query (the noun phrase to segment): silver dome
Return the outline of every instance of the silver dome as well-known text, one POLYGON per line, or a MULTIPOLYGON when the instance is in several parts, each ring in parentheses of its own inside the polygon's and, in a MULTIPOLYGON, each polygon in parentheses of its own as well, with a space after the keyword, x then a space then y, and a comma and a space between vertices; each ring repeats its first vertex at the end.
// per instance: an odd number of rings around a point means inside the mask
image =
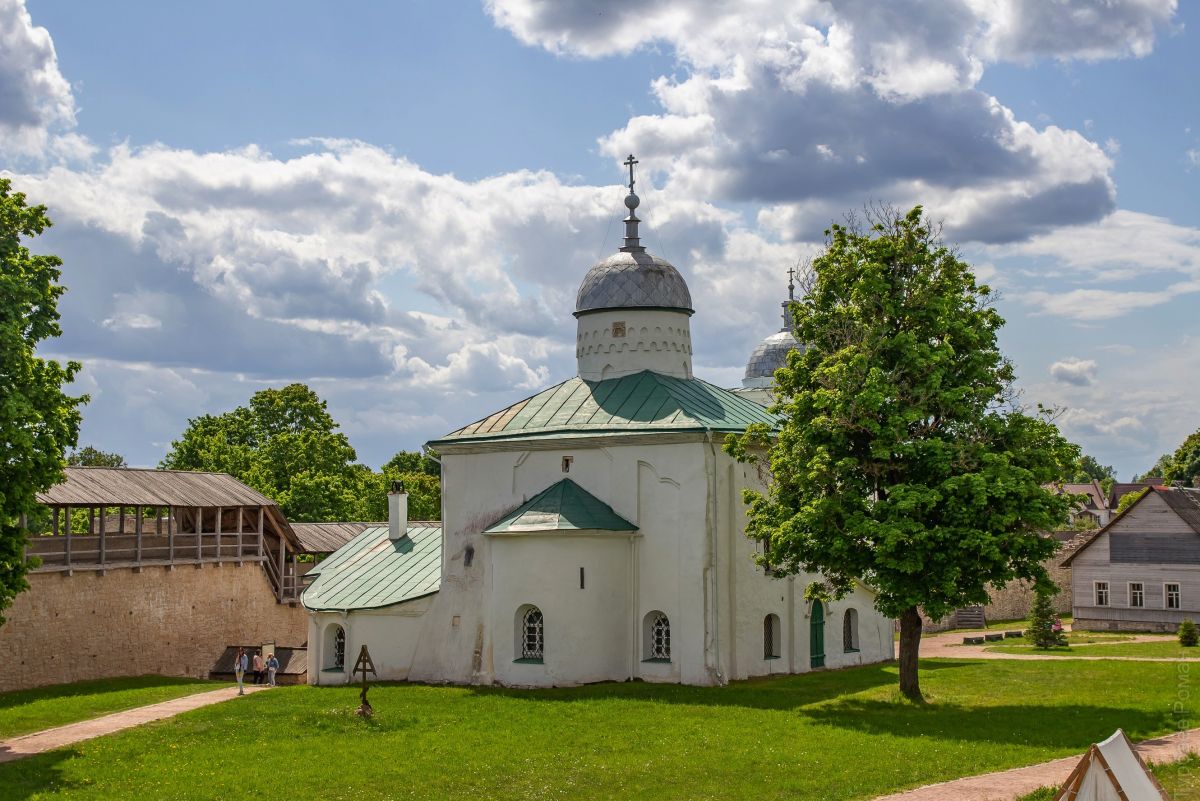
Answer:
POLYGON ((790 331, 782 330, 767 337, 757 346, 751 355, 744 374, 744 382, 756 379, 773 379, 775 371, 780 368, 786 366, 787 354, 792 350, 803 350, 803 346, 799 343, 790 331))
POLYGON ((683 278, 673 265, 662 259, 645 252, 631 252, 621 251, 596 264, 587 273, 578 291, 575 317, 590 312, 616 308, 652 308, 681 310, 690 315, 694 312, 689 290, 683 278))

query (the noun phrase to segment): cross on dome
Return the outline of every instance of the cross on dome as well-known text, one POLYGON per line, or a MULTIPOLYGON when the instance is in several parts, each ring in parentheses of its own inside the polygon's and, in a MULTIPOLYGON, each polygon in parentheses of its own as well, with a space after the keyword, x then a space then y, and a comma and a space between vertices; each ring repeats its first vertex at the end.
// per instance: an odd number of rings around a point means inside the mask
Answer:
POLYGON ((628 217, 624 219, 625 227, 624 243, 620 250, 624 252, 637 253, 645 252, 645 248, 640 245, 638 226, 640 221, 635 212, 640 203, 640 199, 634 192, 635 181, 634 172, 634 166, 640 162, 631 153, 623 163, 629 169, 629 192, 624 202, 629 211, 628 217))
POLYGON ((630 195, 634 194, 634 186, 635 182, 634 177, 634 166, 640 162, 631 153, 624 163, 629 169, 629 185, 630 195))

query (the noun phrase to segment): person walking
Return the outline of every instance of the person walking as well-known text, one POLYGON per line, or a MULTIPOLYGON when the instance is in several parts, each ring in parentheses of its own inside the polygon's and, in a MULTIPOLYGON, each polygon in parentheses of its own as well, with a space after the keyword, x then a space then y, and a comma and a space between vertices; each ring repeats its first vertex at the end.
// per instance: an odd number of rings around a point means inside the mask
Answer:
POLYGON ((264 677, 264 661, 261 650, 257 650, 253 658, 254 682, 255 685, 259 685, 263 683, 264 677))
POLYGON ((269 686, 276 687, 276 673, 280 666, 280 664, 274 653, 270 653, 268 657, 266 664, 268 675, 268 680, 269 686))
POLYGON ((234 671, 236 680, 238 687, 238 696, 244 695, 244 690, 243 681, 248 665, 248 659, 246 654, 244 648, 239 647, 234 662, 234 671))

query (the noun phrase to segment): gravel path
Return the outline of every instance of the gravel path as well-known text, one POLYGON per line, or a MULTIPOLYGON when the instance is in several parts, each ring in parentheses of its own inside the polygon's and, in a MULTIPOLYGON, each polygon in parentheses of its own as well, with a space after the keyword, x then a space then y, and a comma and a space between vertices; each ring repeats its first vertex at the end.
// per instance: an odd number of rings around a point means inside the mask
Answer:
MULTIPOLYGON (((183 712, 226 701, 237 697, 236 685, 224 688, 183 697, 110 714, 89 720, 74 723, 25 735, 0 742, 0 763, 11 762, 27 756, 55 749, 157 720, 168 718, 183 712)), ((245 687, 246 694, 270 689, 267 685, 250 685, 245 687)))

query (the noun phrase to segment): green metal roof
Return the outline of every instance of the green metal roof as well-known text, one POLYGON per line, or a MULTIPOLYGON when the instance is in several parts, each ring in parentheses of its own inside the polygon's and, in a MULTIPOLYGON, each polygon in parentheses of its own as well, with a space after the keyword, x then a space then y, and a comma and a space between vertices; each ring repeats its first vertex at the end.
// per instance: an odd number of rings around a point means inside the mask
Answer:
POLYGON ((441 523, 419 523, 410 523, 406 536, 394 542, 389 539, 387 525, 368 528, 319 564, 308 574, 317 576, 315 580, 302 594, 301 601, 310 611, 349 611, 384 607, 431 594, 439 590, 442 546, 441 523))
POLYGON ((630 532, 638 530, 637 526, 621 517, 608 505, 569 479, 562 479, 503 517, 484 530, 488 534, 550 531, 591 530, 630 532))
POLYGON ((699 431, 740 432, 753 422, 775 426, 778 418, 753 401, 698 379, 680 379, 647 370, 627 376, 595 382, 575 377, 454 432, 431 444, 575 434, 699 431))

